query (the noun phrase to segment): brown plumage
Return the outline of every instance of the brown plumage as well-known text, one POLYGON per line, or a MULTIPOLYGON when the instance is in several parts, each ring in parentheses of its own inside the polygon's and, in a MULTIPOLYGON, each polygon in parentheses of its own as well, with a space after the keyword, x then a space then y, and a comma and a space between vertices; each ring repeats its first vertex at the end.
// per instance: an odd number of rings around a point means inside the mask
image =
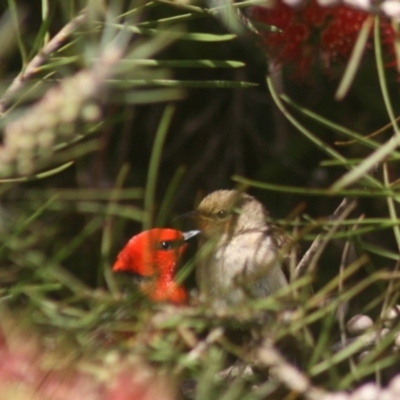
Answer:
POLYGON ((279 249, 287 243, 287 237, 265 221, 269 213, 260 202, 253 197, 235 190, 219 190, 208 195, 200 203, 195 213, 199 228, 202 233, 199 245, 200 251, 199 260, 196 271, 196 278, 201 293, 204 297, 227 304, 236 304, 250 297, 265 297, 277 290, 287 285, 287 280, 282 270, 282 259, 279 255, 279 249))

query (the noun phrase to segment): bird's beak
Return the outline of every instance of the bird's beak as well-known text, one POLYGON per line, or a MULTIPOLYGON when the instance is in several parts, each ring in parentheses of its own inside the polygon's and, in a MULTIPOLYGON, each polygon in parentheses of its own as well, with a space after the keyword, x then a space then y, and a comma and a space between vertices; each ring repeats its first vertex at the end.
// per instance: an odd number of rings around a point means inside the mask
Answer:
POLYGON ((184 241, 188 241, 191 238, 197 235, 202 231, 199 230, 190 230, 192 231, 183 232, 184 241))

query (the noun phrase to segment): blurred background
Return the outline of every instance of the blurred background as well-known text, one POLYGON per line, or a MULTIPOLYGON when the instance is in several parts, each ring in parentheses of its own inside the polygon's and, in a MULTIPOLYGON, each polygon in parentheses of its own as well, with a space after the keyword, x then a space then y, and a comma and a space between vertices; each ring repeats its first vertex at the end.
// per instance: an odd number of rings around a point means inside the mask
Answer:
MULTIPOLYGON (((0 35, 5 44, 0 52, 0 98, 2 141, 0 152, 0 275, 2 299, 16 309, 30 312, 30 319, 48 329, 65 328, 77 343, 94 343, 86 335, 114 317, 118 290, 109 270, 116 256, 130 237, 155 225, 191 229, 190 221, 177 217, 194 209, 205 195, 217 189, 244 187, 269 209, 272 221, 294 235, 296 226, 316 227, 298 237, 301 257, 318 233, 329 232, 334 211, 348 192, 327 190, 353 166, 358 165, 393 136, 393 128, 382 130, 390 122, 388 107, 398 116, 399 74, 391 64, 395 53, 382 55, 385 79, 378 75, 371 29, 363 57, 353 67, 355 76, 341 101, 334 98, 350 57, 339 56, 328 65, 317 43, 323 25, 308 29, 305 53, 318 55, 299 77, 296 60, 275 59, 270 55, 272 25, 263 24, 254 8, 261 2, 233 3, 228 2, 144 1, 12 0, 0 4, 0 35), (272 70, 270 79, 279 94, 285 94, 286 115, 278 108, 265 79, 272 70), (369 143, 362 137, 382 129, 369 143), (382 98, 382 86, 388 89, 389 104, 382 98), (309 134, 289 121, 292 116, 309 134), (85 315, 82 325, 73 325, 85 315), (311 110, 315 116, 306 115, 304 110, 311 110), (352 134, 361 135, 350 143, 352 134), (337 125, 328 126, 326 119, 337 125)), ((394 151, 381 157, 346 188, 355 190, 349 197, 357 199, 357 207, 321 255, 315 277, 315 291, 338 275, 345 244, 350 242, 353 252, 350 261, 367 254, 368 259, 348 281, 354 285, 382 270, 392 271, 398 261, 399 234, 396 213, 397 202, 398 154, 394 151), (363 215, 364 222, 355 221, 363 215)), ((387 281, 377 279, 349 296, 356 310, 379 314, 387 281)), ((312 1, 295 10, 285 9, 297 22, 300 14, 312 1)), ((351 10, 362 22, 368 14, 362 16, 351 10)), ((188 258, 197 250, 192 245, 188 258)), ((190 277, 187 285, 195 286, 190 277)))

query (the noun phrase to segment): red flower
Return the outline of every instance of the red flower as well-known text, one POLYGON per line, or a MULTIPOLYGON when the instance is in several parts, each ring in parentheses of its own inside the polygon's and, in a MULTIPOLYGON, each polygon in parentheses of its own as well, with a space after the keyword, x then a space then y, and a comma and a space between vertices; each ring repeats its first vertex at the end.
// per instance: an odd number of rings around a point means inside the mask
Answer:
MULTIPOLYGON (((269 57, 280 64, 291 65, 294 69, 294 77, 305 78, 309 72, 310 68, 318 61, 322 61, 322 66, 327 70, 334 63, 347 61, 350 55, 363 23, 369 14, 363 11, 355 10, 342 5, 329 7, 322 7, 314 0, 310 0, 303 8, 295 9, 290 7, 278 0, 273 8, 254 7, 251 12, 253 18, 263 23, 277 27, 281 32, 263 32, 263 44, 269 57)), ((380 26, 384 44, 393 52, 394 31, 388 19, 382 19, 380 26)), ((372 29, 368 46, 371 47, 372 29)))

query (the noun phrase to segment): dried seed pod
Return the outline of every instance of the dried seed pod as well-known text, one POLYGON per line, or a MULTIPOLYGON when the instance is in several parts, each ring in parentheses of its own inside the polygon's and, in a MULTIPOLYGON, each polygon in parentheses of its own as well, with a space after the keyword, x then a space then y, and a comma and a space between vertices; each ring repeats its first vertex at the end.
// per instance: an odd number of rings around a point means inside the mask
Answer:
POLYGON ((386 326, 391 326, 396 320, 400 318, 400 305, 396 305, 386 310, 382 313, 381 318, 386 326))
POLYGON ((378 399, 378 398, 380 391, 379 387, 378 387, 373 383, 366 383, 354 391, 351 396, 351 400, 367 400, 378 399))
POLYGON ((352 335, 357 335, 365 332, 365 331, 373 326, 373 322, 371 318, 369 316, 361 314, 358 314, 354 316, 346 323, 346 328, 348 332, 352 335))
POLYGON ((392 394, 398 396, 399 399, 400 395, 400 374, 398 374, 392 379, 388 387, 388 388, 392 394))
POLYGON ((336 392, 332 393, 328 393, 324 395, 321 399, 322 400, 349 400, 349 394, 345 392, 336 392))

